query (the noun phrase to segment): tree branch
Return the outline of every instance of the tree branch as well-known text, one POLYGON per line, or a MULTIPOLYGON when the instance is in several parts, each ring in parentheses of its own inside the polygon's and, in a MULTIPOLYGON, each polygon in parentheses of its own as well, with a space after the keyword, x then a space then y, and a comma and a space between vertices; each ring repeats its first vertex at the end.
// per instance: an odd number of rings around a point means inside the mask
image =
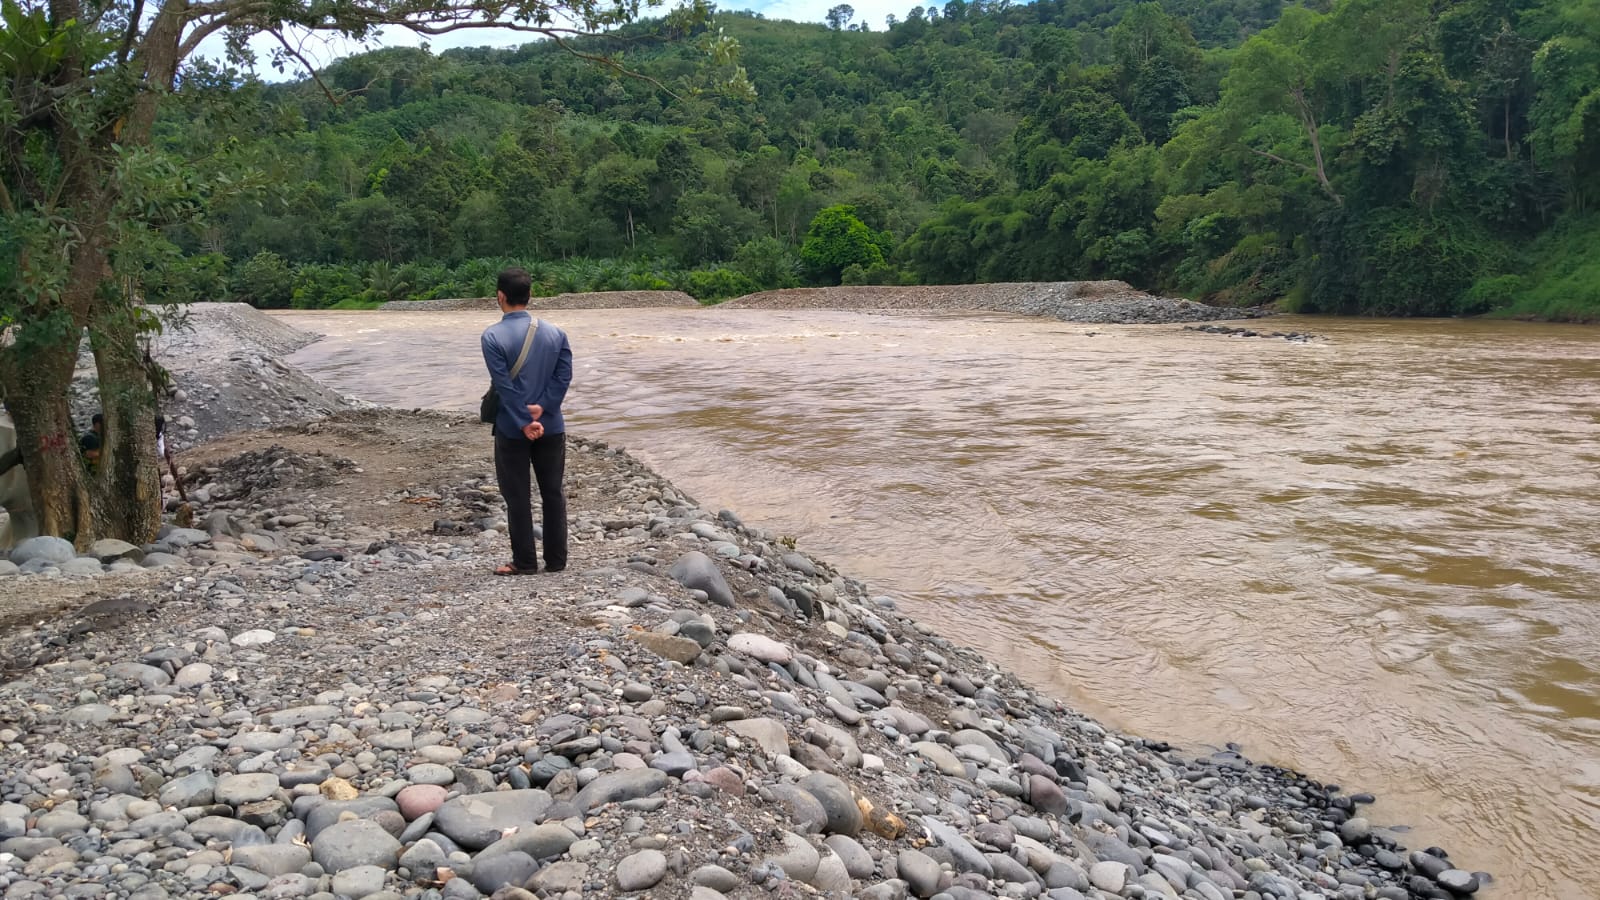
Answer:
POLYGON ((253 16, 265 8, 264 4, 250 4, 243 7, 236 8, 212 20, 196 26, 180 44, 179 53, 181 59, 187 60, 205 39, 216 33, 253 16))
POLYGON ((19 449, 14 448, 5 454, 0 456, 0 475, 3 475, 22 463, 22 457, 19 449))
POLYGON ((381 21, 376 24, 400 25, 418 33, 430 35, 440 35, 465 30, 494 28, 541 35, 553 38, 563 35, 578 37, 592 36, 595 32, 570 27, 542 26, 486 21, 454 21, 442 18, 436 21, 444 24, 407 24, 402 21, 381 21))
POLYGON ((135 0, 130 14, 128 26, 122 45, 118 53, 117 60, 118 65, 122 65, 127 62, 138 34, 140 22, 143 16, 145 0, 135 0))
POLYGON ((279 41, 287 53, 302 65, 309 75, 322 90, 334 106, 340 106, 340 100, 323 80, 309 61, 302 55, 300 51, 290 44, 279 29, 273 29, 268 32, 279 41))
POLYGON ((1272 153, 1251 148, 1246 148, 1252 153, 1278 163, 1287 165, 1301 169, 1309 173, 1315 174, 1315 170, 1312 166, 1285 158, 1272 153))
POLYGON ((558 35, 550 34, 550 38, 557 46, 575 57, 606 67, 623 76, 646 82, 680 102, 684 99, 655 78, 633 70, 610 58, 584 52, 572 47, 558 35))
MULTIPOLYGON (((655 78, 636 71, 608 57, 579 50, 571 45, 567 38, 595 37, 597 32, 580 28, 552 25, 540 25, 490 20, 459 20, 450 16, 482 12, 463 8, 442 10, 420 21, 396 14, 374 13, 366 9, 358 20, 345 19, 342 25, 369 28, 385 26, 401 27, 418 34, 436 36, 475 29, 497 29, 537 35, 550 39, 559 48, 577 58, 605 67, 622 76, 645 82, 676 100, 683 100, 680 95, 655 78)), ((188 10, 203 18, 206 14, 221 13, 217 18, 198 26, 184 41, 180 49, 180 58, 187 58, 205 38, 228 26, 235 24, 267 9, 266 4, 256 3, 241 4, 227 0, 189 5, 188 10)), ((281 25, 277 28, 263 29, 272 35, 306 70, 332 102, 339 103, 337 97, 320 78, 311 62, 292 46, 282 34, 281 25)), ((311 31, 346 30, 340 27, 311 25, 296 21, 291 23, 311 31)))

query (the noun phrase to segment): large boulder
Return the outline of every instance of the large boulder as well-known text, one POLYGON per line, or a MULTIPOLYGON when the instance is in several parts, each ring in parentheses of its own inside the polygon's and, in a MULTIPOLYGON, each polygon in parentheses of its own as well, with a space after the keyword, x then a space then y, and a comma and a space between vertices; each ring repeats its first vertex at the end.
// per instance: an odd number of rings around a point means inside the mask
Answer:
POLYGON ((860 832, 862 821, 861 813, 849 786, 837 776, 818 772, 805 777, 799 783, 799 787, 817 800, 826 813, 825 831, 830 834, 856 835, 860 832))
POLYGON ((553 804, 553 797, 547 792, 536 788, 465 795, 446 802, 436 810, 434 825, 442 833, 463 847, 473 850, 480 850, 500 840, 505 829, 527 827, 539 822, 553 804))
POLYGON ((137 562, 143 561, 145 555, 142 549, 127 542, 115 539, 102 539, 94 543, 91 547, 89 555, 97 559, 102 563, 109 564, 121 559, 127 559, 137 562))
POLYGON ((709 557, 698 551, 691 551, 680 558, 668 569, 668 575, 686 587, 704 591, 713 602, 726 607, 732 607, 734 603, 733 593, 719 568, 709 557))
POLYGON ((376 822, 365 818, 337 823, 323 830, 312 842, 311 848, 314 860, 327 872, 337 873, 360 866, 378 866, 385 869, 396 868, 402 847, 399 841, 376 822))
POLYGON ((11 551, 10 561, 20 567, 36 560, 58 567, 75 558, 76 553, 72 543, 57 537, 47 536, 32 537, 20 543, 11 551))
POLYGON ((647 768, 605 773, 578 792, 572 803, 582 813, 610 803, 618 803, 650 796, 666 788, 670 782, 670 777, 663 771, 647 768))

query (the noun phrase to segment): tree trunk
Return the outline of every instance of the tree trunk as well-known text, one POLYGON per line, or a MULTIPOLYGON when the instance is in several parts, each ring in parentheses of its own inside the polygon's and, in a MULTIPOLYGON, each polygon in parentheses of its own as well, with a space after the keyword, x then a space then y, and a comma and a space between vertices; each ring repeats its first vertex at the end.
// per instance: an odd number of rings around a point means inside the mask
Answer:
POLYGON ((1338 206, 1343 206, 1343 199, 1333 188, 1327 174, 1320 138, 1320 128, 1309 102, 1301 89, 1297 88, 1291 92, 1298 106, 1302 124, 1308 136, 1314 159, 1314 173, 1322 189, 1338 206))
POLYGON ((105 429, 100 462, 93 484, 93 507, 96 537, 115 537, 138 545, 153 541, 160 526, 161 504, 159 465, 155 452, 154 391, 139 348, 135 308, 125 303, 97 306, 91 329, 105 429))
POLYGON ((101 537, 115 536, 138 544, 154 538, 160 515, 159 476, 155 462, 154 397, 139 347, 136 314, 125 291, 121 297, 106 296, 116 290, 107 250, 105 169, 96 163, 83 161, 70 187, 67 208, 93 212, 79 216, 81 239, 72 246, 65 291, 19 327, 0 359, 0 375, 42 534, 70 536, 81 551, 101 537), (70 389, 85 326, 90 332, 98 370, 102 410, 106 421, 98 470, 91 475, 81 454, 70 408, 70 389))
POLYGON ((18 359, 15 347, 6 347, 7 359, 0 371, 4 381, 7 407, 11 413, 41 534, 73 536, 81 543, 93 532, 88 490, 68 400, 80 331, 75 327, 36 350, 26 359, 18 359))
POLYGON ((1511 95, 1508 93, 1505 98, 1504 106, 1503 125, 1503 133, 1507 160, 1514 160, 1514 154, 1510 135, 1511 117, 1511 95))

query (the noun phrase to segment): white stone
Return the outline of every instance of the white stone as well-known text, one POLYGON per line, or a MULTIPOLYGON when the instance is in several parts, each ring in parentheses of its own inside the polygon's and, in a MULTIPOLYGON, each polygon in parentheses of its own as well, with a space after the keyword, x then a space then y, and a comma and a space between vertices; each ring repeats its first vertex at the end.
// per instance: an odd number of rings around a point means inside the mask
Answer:
POLYGON ((1121 892, 1126 882, 1129 867, 1124 863, 1113 861, 1103 861, 1097 863, 1091 868, 1089 873, 1090 881, 1099 889, 1116 895, 1121 892))
POLYGON ((214 671, 213 667, 207 663, 197 662, 186 665, 176 673, 172 683, 177 688, 188 688, 198 686, 207 682, 212 678, 214 671))
POLYGON ((731 636, 727 642, 729 649, 765 662, 786 664, 793 659, 793 652, 785 645, 767 636, 751 633, 740 633, 731 636))
POLYGON ((236 646, 245 648, 263 645, 274 640, 276 636, 274 632, 264 629, 252 629, 236 635, 231 639, 231 643, 236 646))

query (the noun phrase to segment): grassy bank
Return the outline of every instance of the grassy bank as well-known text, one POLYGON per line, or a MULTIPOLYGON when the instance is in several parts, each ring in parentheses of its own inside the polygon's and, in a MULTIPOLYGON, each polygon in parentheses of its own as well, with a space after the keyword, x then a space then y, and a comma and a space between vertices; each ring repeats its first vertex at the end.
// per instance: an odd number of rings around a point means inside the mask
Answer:
POLYGON ((1600 213, 1574 217, 1541 237, 1528 248, 1526 275, 1510 275, 1479 281, 1469 293, 1491 311, 1488 316, 1499 318, 1585 323, 1600 323, 1600 252, 1600 213))

